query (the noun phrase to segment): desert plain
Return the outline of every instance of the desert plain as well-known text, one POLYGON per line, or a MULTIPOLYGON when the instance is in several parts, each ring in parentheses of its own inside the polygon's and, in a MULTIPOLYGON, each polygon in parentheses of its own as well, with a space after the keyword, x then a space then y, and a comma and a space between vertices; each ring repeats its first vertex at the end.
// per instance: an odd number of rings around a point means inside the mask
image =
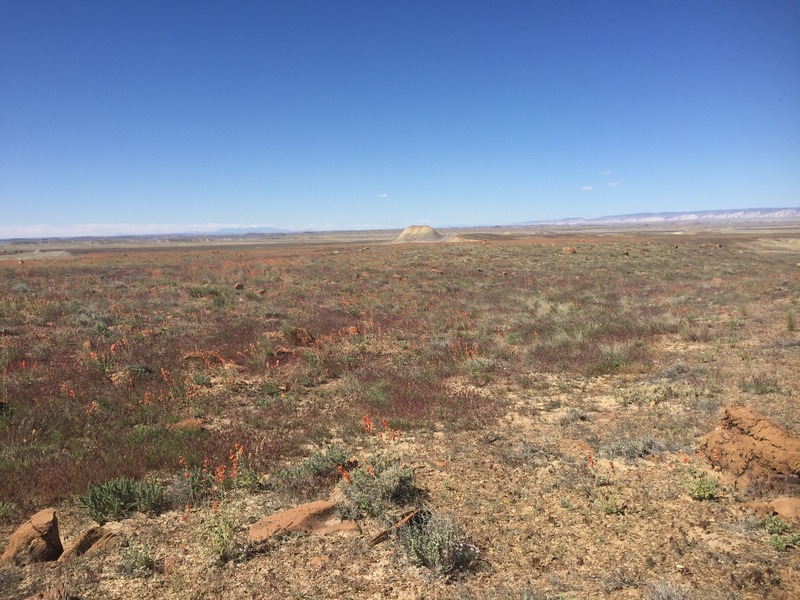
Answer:
POLYGON ((764 227, 665 229, 476 229, 398 237, 399 231, 254 237, 7 242, 0 245, 0 568, 1 598, 443 598, 526 600, 553 598, 797 598, 800 591, 800 516, 791 500, 800 496, 800 405, 800 223, 764 227), (41 510, 57 519, 56 549, 42 559, 11 547, 21 526, 41 510), (298 527, 289 509, 324 507, 298 527))

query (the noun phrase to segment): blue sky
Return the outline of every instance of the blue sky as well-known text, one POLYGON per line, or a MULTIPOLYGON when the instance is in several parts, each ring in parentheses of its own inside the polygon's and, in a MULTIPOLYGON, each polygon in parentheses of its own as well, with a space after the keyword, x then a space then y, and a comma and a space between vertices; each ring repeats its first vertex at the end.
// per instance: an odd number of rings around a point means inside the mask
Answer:
POLYGON ((108 2, 1 0, 0 5, 0 236, 101 234, 211 228, 221 225, 267 225, 290 229, 325 229, 496 224, 564 217, 727 208, 800 206, 800 2, 713 0, 628 1, 362 2, 175 2, 143 0, 108 2))

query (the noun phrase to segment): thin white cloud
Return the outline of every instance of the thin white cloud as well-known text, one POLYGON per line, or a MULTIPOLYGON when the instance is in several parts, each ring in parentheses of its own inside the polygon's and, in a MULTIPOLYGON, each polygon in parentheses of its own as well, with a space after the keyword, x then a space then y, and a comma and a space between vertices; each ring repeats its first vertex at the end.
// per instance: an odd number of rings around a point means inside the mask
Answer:
POLYGON ((389 195, 385 193, 381 193, 377 195, 381 198, 385 198, 389 195))
POLYGON ((613 173, 612 172, 611 170, 606 170, 598 172, 598 175, 603 176, 609 176, 613 173))
POLYGON ((593 186, 591 185, 585 185, 580 188, 583 191, 589 191, 593 190, 593 186))
POLYGON ((618 187, 620 184, 620 182, 616 181, 610 181, 609 183, 608 181, 608 186, 614 188, 618 187))

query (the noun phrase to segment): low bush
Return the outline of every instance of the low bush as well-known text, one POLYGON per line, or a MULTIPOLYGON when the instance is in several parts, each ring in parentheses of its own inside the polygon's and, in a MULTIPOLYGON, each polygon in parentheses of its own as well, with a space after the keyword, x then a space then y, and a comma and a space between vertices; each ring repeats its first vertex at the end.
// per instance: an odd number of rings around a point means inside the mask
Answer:
POLYGON ((479 554, 477 547, 471 544, 462 530, 452 518, 431 513, 422 513, 418 519, 400 530, 398 534, 401 543, 411 561, 434 571, 437 575, 448 576, 455 572, 467 569, 475 563, 479 554))
POLYGON ((123 574, 135 577, 148 577, 153 574, 156 565, 156 561, 153 555, 153 545, 148 542, 140 542, 136 537, 129 537, 125 542, 120 552, 121 559, 117 569, 123 574))
POLYGON ((691 600, 696 597, 693 591, 689 588, 670 581, 660 581, 651 585, 647 598, 650 600, 691 600))
POLYGON ((293 468, 278 471, 274 478, 276 489, 293 500, 304 499, 309 499, 322 492, 327 493, 334 485, 339 477, 338 467, 345 465, 348 459, 348 454, 343 448, 336 446, 328 446, 325 450, 311 455, 299 465, 293 468))
POLYGON ((688 482, 687 486, 690 496, 696 500, 715 500, 718 496, 718 482, 716 478, 704 474, 700 474, 695 476, 688 482))
POLYGON ((411 468, 400 465, 398 460, 390 457, 374 455, 366 458, 363 464, 349 472, 344 472, 343 491, 349 502, 341 509, 342 517, 356 519, 366 516, 375 517, 383 516, 395 505, 400 505, 416 496, 418 491, 414 484, 414 474, 411 468))
POLYGON ((0 521, 8 519, 13 513, 15 509, 15 504, 10 502, 0 501, 0 521))
POLYGON ((137 511, 152 513, 156 513, 166 508, 167 503, 164 487, 158 482, 154 480, 146 481, 135 481, 124 476, 101 484, 89 485, 86 495, 80 497, 80 502, 85 508, 89 517, 101 524, 111 521, 122 519, 137 511))
POLYGON ((792 528, 784 521, 776 516, 771 516, 764 521, 764 528, 769 534, 778 535, 787 533, 792 528))
POLYGON ((747 381, 742 380, 739 384, 739 387, 742 392, 758 395, 763 395, 773 393, 784 393, 784 391, 775 379, 765 376, 756 376, 747 381))
POLYGON ((244 554, 243 546, 237 538, 237 524, 230 513, 220 510, 215 510, 211 518, 203 522, 200 534, 206 550, 216 564, 221 565, 241 559, 244 554))
POLYGON ((612 460, 621 459, 630 461, 663 451, 662 445, 655 441, 652 437, 647 436, 638 439, 624 440, 613 442, 601 448, 601 452, 607 457, 612 460))
POLYGON ((800 533, 792 533, 788 534, 771 536, 769 542, 771 547, 776 550, 782 552, 800 546, 800 533))

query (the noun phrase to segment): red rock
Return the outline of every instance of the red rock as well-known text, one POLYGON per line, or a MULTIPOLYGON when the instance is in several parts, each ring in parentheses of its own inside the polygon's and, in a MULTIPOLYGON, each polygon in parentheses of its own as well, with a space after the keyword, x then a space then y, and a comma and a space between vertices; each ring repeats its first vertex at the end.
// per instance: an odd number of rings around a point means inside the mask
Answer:
POLYGON ((566 246, 562 248, 562 253, 565 254, 569 255, 576 254, 576 249, 573 247, 566 246))
POLYGON ((353 521, 340 521, 336 515, 336 503, 328 500, 323 500, 303 504, 293 508, 264 517, 249 527, 249 542, 254 543, 259 543, 280 534, 290 532, 303 532, 317 534, 326 534, 338 532, 348 532, 359 531, 359 525, 353 521))
POLYGON ((63 562, 77 556, 94 553, 112 544, 118 538, 114 533, 106 530, 102 527, 96 526, 87 530, 69 547, 64 552, 58 559, 58 562, 63 562))
POLYGON ((768 502, 749 502, 741 505, 741 509, 762 519, 772 516, 774 511, 768 502))
POLYGON ((777 498, 768 504, 776 514, 782 519, 788 522, 800 523, 800 498, 794 497, 777 498))
POLYGON ((18 565, 23 565, 37 562, 52 561, 58 559, 63 552, 63 547, 59 536, 58 523, 55 510, 50 508, 38 512, 12 534, 5 551, 0 559, 0 563, 14 563, 18 565))
POLYGON ((725 409, 720 426, 701 439, 700 449, 711 462, 720 468, 723 476, 728 479, 739 489, 745 489, 753 483, 763 483, 779 479, 788 479, 800 483, 800 439, 761 414, 749 408, 740 406, 725 409))

